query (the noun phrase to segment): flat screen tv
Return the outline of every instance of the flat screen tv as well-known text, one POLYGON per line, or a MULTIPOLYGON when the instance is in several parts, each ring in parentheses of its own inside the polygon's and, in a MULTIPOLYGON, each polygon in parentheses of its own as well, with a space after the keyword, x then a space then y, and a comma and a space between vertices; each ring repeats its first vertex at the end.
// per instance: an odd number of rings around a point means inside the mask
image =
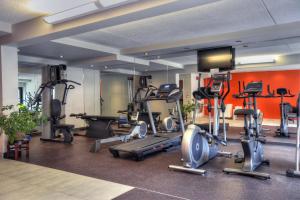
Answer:
POLYGON ((227 71, 234 70, 235 68, 235 49, 231 47, 220 47, 222 48, 218 48, 199 50, 197 52, 197 58, 198 64, 197 62, 198 68, 198 72, 210 72, 211 69, 215 69, 218 68, 220 72, 221 71, 227 71))

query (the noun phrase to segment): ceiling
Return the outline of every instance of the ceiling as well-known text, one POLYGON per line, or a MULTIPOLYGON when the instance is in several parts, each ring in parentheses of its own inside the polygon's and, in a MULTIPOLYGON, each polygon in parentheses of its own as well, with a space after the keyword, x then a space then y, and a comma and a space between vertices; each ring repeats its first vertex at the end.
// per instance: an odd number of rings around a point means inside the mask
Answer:
POLYGON ((264 0, 265 4, 260 0, 224 0, 173 13, 154 17, 147 19, 132 22, 74 36, 79 39, 105 44, 121 48, 130 48, 139 46, 164 42, 170 42, 203 36, 215 35, 219 34, 270 26, 277 24, 292 22, 300 19, 300 1, 296 0, 272 0, 264 0))
POLYGON ((0 0, 0 21, 8 23, 13 24, 32 19, 41 15, 41 13, 34 12, 27 8, 29 7, 25 6, 27 5, 28 0, 0 0))
POLYGON ((68 45, 65 45, 53 42, 49 42, 45 43, 36 45, 19 48, 19 54, 24 55, 28 55, 47 58, 54 59, 61 59, 67 61, 73 61, 85 59, 89 59, 97 57, 102 57, 111 55, 111 54, 103 52, 95 51, 87 49, 80 48, 68 45), (60 57, 63 56, 63 58, 60 57))
POLYGON ((263 6, 261 0, 225 0, 173 13, 132 22, 87 33, 76 36, 77 38, 93 42, 110 44, 113 46, 121 48, 130 48, 138 46, 164 42, 172 42, 189 38, 232 32, 242 30, 274 25, 274 23, 263 6))
MULTIPOLYGON (((190 8, 178 10, 170 13, 156 15, 154 11, 148 11, 153 12, 153 16, 144 18, 142 12, 140 20, 131 20, 126 16, 119 21, 125 22, 92 31, 84 31, 80 34, 67 37, 81 41, 86 42, 86 47, 79 47, 74 44, 64 44, 48 41, 20 48, 20 54, 56 59, 71 62, 105 57, 116 54, 124 55, 138 58, 146 60, 153 60, 162 59, 184 65, 196 64, 196 49, 218 46, 226 46, 228 45, 236 47, 236 54, 238 57, 270 54, 283 55, 297 54, 300 53, 300 32, 294 31, 299 29, 300 17, 300 0, 204 0, 205 4, 201 5, 202 0, 185 0, 184 3, 196 4, 190 8), (283 32, 273 31, 279 27, 293 23, 296 24, 283 32), (116 53, 92 47, 96 45, 103 45, 121 53, 116 53), (59 57, 63 54, 63 60, 59 57)), ((37 17, 42 14, 34 13, 25 9, 23 0, 19 1, 15 0, 0 0, 3 6, 0 6, 0 21, 8 22, 12 24, 37 17)), ((135 66, 140 68, 141 71, 148 70, 146 66, 122 60, 113 60, 100 63, 95 63, 95 66, 101 67, 108 66, 127 69, 135 66)), ((77 0, 72 3, 78 3, 87 2, 91 0, 77 0)), ((165 69, 165 65, 157 66, 152 69, 165 69)), ((169 7, 165 6, 164 8, 167 12, 169 7)), ((143 0, 151 2, 156 0, 143 0)), ((180 1, 177 1, 177 5, 180 5, 180 1)), ((61 9, 66 9, 62 5, 61 9)))
MULTIPOLYGON (((122 49, 144 46, 163 43, 170 43, 192 38, 202 37, 221 34, 272 26, 279 24, 295 22, 300 20, 300 1, 296 0, 276 0, 223 0, 182 11, 154 17, 94 31, 74 36, 74 38, 90 42, 108 45, 122 49)), ((291 54, 300 52, 300 38, 291 38, 285 39, 281 39, 257 43, 254 41, 241 45, 233 40, 232 42, 218 43, 212 44, 216 46, 232 45, 237 47, 237 56, 250 56, 264 54, 291 54)), ((170 61, 186 64, 196 63, 196 55, 194 50, 186 55, 186 51, 191 51, 191 49, 206 48, 200 45, 182 48, 176 48, 166 52, 162 51, 153 54, 161 56, 168 54, 165 58, 170 61)), ((152 59, 155 57, 136 54, 139 57, 152 59)))

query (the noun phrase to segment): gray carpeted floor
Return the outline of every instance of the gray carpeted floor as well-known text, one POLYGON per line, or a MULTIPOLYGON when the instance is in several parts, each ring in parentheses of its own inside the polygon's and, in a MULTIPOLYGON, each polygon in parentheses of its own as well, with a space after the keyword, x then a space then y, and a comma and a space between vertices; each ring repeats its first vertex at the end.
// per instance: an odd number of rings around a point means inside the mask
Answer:
MULTIPOLYGON (((203 200, 220 199, 262 199, 266 200, 289 199, 300 199, 300 179, 291 178, 285 177, 285 170, 294 166, 294 148, 289 146, 275 145, 266 145, 265 150, 266 158, 270 160, 271 166, 263 166, 258 170, 262 172, 270 173, 272 178, 266 181, 254 178, 236 175, 228 175, 223 173, 222 169, 226 167, 239 167, 240 165, 234 163, 233 159, 229 159, 218 157, 202 167, 208 170, 207 176, 202 176, 167 170, 169 164, 176 164, 180 165, 180 149, 175 150, 168 152, 159 153, 147 158, 143 161, 139 162, 134 161, 129 158, 113 158, 108 151, 107 146, 103 146, 100 152, 95 154, 89 152, 89 148, 93 140, 83 137, 76 137, 73 145, 68 145, 56 143, 44 143, 39 141, 39 138, 34 138, 31 144, 30 159, 24 161, 40 165, 63 170, 79 174, 111 181, 136 187, 137 188, 117 198, 118 200, 131 199, 158 199, 162 200, 183 199, 199 199, 203 200)), ((241 151, 241 147, 239 143, 231 143, 224 149, 233 152, 241 151)), ((238 134, 242 129, 229 130, 238 134)))

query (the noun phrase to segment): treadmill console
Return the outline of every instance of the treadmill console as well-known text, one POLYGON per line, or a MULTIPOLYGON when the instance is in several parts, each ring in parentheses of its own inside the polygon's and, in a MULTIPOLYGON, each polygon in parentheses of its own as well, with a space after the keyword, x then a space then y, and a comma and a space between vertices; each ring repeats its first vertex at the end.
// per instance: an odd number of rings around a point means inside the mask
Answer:
POLYGON ((176 84, 163 84, 162 86, 161 84, 157 92, 156 97, 161 98, 166 98, 173 92, 177 89, 178 89, 176 84))
POLYGON ((263 88, 263 83, 261 82, 251 82, 249 83, 248 83, 244 91, 244 93, 253 94, 262 92, 263 88))
POLYGON ((156 95, 154 96, 149 96, 145 99, 146 101, 161 100, 165 100, 169 103, 175 102, 180 99, 182 95, 182 91, 178 88, 176 84, 162 84, 158 89, 156 95))

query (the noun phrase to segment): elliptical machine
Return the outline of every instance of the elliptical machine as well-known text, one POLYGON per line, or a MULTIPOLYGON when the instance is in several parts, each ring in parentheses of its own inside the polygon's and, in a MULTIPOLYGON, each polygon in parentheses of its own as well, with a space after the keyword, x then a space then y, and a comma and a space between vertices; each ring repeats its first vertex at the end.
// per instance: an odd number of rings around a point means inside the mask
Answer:
POLYGON ((200 169, 196 169, 206 163, 217 156, 222 156, 231 157, 231 152, 220 152, 220 144, 227 145, 226 137, 225 116, 224 114, 226 109, 224 101, 226 97, 230 91, 230 74, 229 72, 226 74, 216 74, 212 75, 209 83, 205 87, 201 88, 200 86, 200 82, 198 82, 198 90, 193 92, 194 98, 198 101, 203 99, 207 99, 208 103, 208 110, 210 114, 212 106, 211 103, 211 99, 215 100, 214 101, 213 112, 214 110, 213 127, 211 129, 211 119, 209 125, 209 130, 213 129, 213 133, 202 130, 199 126, 194 123, 189 125, 183 136, 181 149, 183 160, 183 166, 170 165, 169 168, 175 170, 189 172, 202 175, 206 173, 206 170, 200 169), (220 109, 222 113, 223 125, 223 138, 219 138, 220 126, 220 109), (225 90, 224 82, 227 85, 225 90))
POLYGON ((223 171, 226 173, 233 173, 257 177, 265 179, 269 179, 270 175, 266 173, 260 173, 255 171, 261 164, 265 164, 269 165, 269 161, 264 159, 264 151, 262 143, 266 143, 264 139, 260 137, 260 132, 258 124, 258 118, 257 111, 256 98, 258 94, 262 93, 263 86, 262 82, 249 82, 243 92, 239 96, 235 96, 235 98, 252 99, 252 109, 239 109, 235 111, 234 115, 239 115, 244 117, 244 128, 245 134, 241 140, 242 147, 244 152, 243 165, 242 169, 226 168, 223 171), (252 117, 255 121, 254 126, 256 127, 252 127, 252 124, 248 122, 252 117))

